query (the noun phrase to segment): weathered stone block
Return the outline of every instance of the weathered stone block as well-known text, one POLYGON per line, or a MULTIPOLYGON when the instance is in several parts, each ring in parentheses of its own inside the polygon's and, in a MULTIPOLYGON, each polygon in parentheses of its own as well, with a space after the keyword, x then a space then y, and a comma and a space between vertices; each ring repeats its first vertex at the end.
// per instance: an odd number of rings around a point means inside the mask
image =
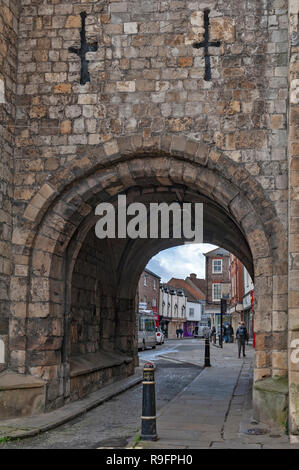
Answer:
POLYGON ((76 16, 70 15, 67 19, 65 24, 65 28, 81 28, 81 16, 79 15, 76 16))
POLYGON ((268 378, 255 382, 253 390, 254 412, 254 417, 262 422, 269 423, 276 428, 286 431, 286 427, 288 412, 288 382, 287 377, 281 377, 277 378, 273 377, 274 378, 268 378))
POLYGON ((135 80, 133 81, 117 82, 116 87, 117 87, 117 91, 122 92, 128 92, 130 93, 135 92, 136 88, 136 84, 135 80))
POLYGON ((42 413, 45 409, 45 381, 40 380, 27 375, 20 375, 10 372, 4 372, 0 374, 0 418, 5 419, 19 417, 30 416, 42 413))

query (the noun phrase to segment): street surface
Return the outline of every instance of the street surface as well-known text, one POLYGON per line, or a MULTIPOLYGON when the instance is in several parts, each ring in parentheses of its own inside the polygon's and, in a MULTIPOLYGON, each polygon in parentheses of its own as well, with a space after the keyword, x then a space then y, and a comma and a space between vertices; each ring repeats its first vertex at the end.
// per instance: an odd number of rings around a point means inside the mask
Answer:
MULTIPOLYGON (((0 444, 0 448, 29 449, 58 449, 112 447, 125 447, 140 432, 141 422, 140 417, 142 413, 142 385, 140 384, 81 416, 57 428, 32 438, 28 438, 18 441, 13 441, 0 444)), ((182 350, 186 353, 188 349, 197 355, 201 355, 201 361, 203 365, 204 344, 196 340, 170 340, 162 345, 157 345, 156 350, 149 349, 139 353, 141 366, 147 360, 154 361, 157 368, 156 375, 156 404, 158 412, 201 372, 202 367, 198 365, 167 360, 161 357, 168 354, 179 355, 182 350), (197 341, 192 346, 188 341, 197 341)))
POLYGON ((149 449, 244 448, 248 449, 279 448, 299 448, 298 444, 292 446, 283 431, 272 430, 252 419, 252 383, 254 350, 251 345, 246 347, 246 357, 238 358, 236 344, 224 344, 223 349, 211 345, 211 367, 203 368, 204 360, 204 339, 186 339, 169 340, 153 349, 140 352, 139 356, 141 368, 146 361, 153 361, 156 367, 156 387, 157 431, 159 439, 155 441, 140 441, 142 405, 142 384, 139 384, 77 418, 48 432, 42 433, 35 437, 0 443, 1 449, 81 449, 122 448, 149 449), (261 434, 250 433, 255 430, 264 432, 261 434))

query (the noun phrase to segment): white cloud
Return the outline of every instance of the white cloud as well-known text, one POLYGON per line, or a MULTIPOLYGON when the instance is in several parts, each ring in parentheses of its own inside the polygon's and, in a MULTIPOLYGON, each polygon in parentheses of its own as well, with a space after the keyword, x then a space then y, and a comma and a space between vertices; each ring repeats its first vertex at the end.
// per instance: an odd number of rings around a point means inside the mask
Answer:
POLYGON ((162 282, 167 282, 170 278, 175 277, 184 279, 192 273, 196 273, 198 277, 203 278, 205 277, 205 258, 203 254, 216 248, 218 248, 214 245, 208 244, 187 244, 163 250, 151 259, 147 266, 147 268, 160 276, 162 282))

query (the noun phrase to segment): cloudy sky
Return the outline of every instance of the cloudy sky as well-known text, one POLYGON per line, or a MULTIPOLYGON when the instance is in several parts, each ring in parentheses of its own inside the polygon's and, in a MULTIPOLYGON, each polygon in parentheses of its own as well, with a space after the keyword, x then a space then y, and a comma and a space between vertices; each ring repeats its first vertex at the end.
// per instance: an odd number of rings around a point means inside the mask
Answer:
POLYGON ((216 248, 218 248, 214 245, 208 244, 188 244, 164 250, 163 250, 151 259, 147 266, 147 268, 157 274, 161 277, 161 282, 168 282, 173 277, 182 278, 184 279, 192 273, 196 273, 198 278, 205 278, 205 258, 203 254, 216 248))

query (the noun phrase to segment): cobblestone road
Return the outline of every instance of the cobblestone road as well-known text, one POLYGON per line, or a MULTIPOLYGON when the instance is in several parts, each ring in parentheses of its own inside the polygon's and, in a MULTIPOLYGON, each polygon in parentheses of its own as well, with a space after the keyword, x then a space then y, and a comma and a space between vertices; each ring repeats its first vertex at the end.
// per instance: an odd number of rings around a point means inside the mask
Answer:
MULTIPOLYGON (((112 447, 123 447, 140 432, 140 421, 142 402, 142 385, 138 385, 74 420, 53 430, 32 438, 0 444, 1 449, 58 449, 112 447)), ((182 350, 195 349, 188 341, 170 341, 161 346, 157 346, 156 350, 148 350, 140 353, 140 363, 144 360, 154 360, 157 367, 156 378, 156 403, 158 412, 201 372, 201 368, 197 365, 193 364, 169 361, 158 356, 170 353, 174 354, 182 350)), ((203 345, 196 343, 197 352, 203 350, 203 345)))

